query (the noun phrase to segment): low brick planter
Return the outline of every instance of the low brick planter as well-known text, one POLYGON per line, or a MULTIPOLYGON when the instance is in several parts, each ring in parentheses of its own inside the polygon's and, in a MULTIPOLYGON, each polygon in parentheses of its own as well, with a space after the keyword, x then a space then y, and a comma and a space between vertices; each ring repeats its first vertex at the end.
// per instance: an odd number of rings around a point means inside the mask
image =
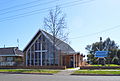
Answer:
POLYGON ((0 66, 0 69, 66 69, 66 66, 0 66))

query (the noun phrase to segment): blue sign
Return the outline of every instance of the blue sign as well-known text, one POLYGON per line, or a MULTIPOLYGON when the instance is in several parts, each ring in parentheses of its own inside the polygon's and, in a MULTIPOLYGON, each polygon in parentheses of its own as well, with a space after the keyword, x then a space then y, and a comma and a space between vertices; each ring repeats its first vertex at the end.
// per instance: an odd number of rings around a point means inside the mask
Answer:
POLYGON ((107 57, 108 55, 108 51, 96 51, 95 53, 95 57, 107 57))

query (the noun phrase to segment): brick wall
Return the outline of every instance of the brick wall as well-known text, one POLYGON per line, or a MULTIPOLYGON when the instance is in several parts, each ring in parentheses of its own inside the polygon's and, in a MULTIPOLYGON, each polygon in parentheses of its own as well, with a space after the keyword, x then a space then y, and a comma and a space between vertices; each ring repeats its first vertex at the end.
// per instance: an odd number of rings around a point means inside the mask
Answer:
POLYGON ((66 66, 0 66, 0 69, 66 69, 66 66))

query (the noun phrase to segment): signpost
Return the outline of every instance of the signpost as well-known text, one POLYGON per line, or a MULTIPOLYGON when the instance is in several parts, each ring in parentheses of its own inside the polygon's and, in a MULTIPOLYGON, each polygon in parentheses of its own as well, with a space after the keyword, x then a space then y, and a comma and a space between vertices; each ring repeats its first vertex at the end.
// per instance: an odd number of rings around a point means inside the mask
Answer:
POLYGON ((95 53, 95 57, 100 57, 98 58, 103 57, 107 57, 108 55, 108 51, 96 51, 95 53))
POLYGON ((108 56, 108 51, 96 51, 95 53, 95 57, 98 57, 97 61, 98 59, 98 65, 100 61, 101 63, 101 64, 105 65, 103 64, 105 64, 105 60, 107 59, 104 58, 108 56), (103 62, 101 62, 101 61, 102 61, 103 62))
POLYGON ((98 63, 99 65, 99 63, 103 65, 105 65, 105 62, 106 58, 104 57, 108 57, 108 52, 109 54, 108 47, 110 46, 107 46, 106 50, 108 51, 104 51, 105 49, 104 47, 103 49, 102 37, 100 37, 100 41, 99 48, 96 47, 96 49, 99 51, 95 51, 95 57, 99 58, 97 59, 98 63))

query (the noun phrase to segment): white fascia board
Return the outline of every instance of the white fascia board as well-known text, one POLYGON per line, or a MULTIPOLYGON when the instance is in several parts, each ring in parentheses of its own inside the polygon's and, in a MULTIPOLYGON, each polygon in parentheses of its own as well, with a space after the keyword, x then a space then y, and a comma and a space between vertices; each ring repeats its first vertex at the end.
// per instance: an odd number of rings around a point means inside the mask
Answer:
MULTIPOLYGON (((53 44, 53 42, 41 29, 42 34, 53 44)), ((55 47, 59 50, 61 49, 55 45, 55 47)))
POLYGON ((5 54, 7 55, 0 55, 1 56, 24 56, 22 55, 17 55, 13 54, 9 55, 5 54))
POLYGON ((53 42, 41 29, 42 34, 53 44, 53 42))
MULTIPOLYGON (((41 32, 40 28, 37 33, 36 31, 36 33, 33 37, 28 43, 23 50, 25 50, 25 48, 29 45, 32 40, 37 34, 40 30, 41 32)), ((31 46, 30 45, 30 47, 31 47, 31 46)))
MULTIPOLYGON (((32 43, 28 48, 27 50, 29 50, 36 41, 42 34, 39 34, 38 36, 32 43)), ((32 40, 36 35, 31 39, 31 40, 26 47, 27 47, 32 40)), ((37 33, 38 33, 38 32, 37 31, 37 33)))

